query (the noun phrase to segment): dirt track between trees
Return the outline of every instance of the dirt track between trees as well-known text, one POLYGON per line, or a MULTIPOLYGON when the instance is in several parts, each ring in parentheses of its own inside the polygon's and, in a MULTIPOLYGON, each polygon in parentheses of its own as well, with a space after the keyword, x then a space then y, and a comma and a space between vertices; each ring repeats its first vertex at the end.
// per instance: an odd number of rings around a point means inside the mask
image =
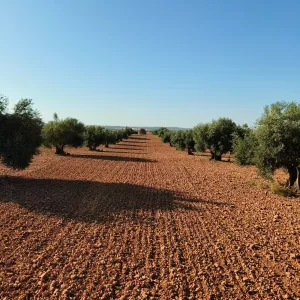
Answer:
POLYGON ((43 149, 27 170, 16 172, 0 166, 0 174, 9 176, 0 178, 0 299, 217 299, 300 299, 300 201, 296 199, 287 199, 268 193, 252 184, 259 180, 253 167, 241 168, 231 163, 210 161, 204 156, 191 156, 161 143, 158 137, 136 135, 101 152, 90 152, 85 149, 67 149, 73 155, 65 157, 55 156, 53 150, 43 149))

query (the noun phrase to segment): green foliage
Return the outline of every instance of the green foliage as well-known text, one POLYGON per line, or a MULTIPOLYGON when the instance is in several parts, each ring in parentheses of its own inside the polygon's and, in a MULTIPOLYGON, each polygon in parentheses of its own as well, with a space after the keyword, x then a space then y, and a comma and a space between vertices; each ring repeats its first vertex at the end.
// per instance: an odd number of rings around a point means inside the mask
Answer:
POLYGON ((210 148, 212 151, 216 156, 220 156, 225 153, 232 151, 232 147, 233 135, 236 129, 236 125, 231 119, 225 118, 220 118, 216 121, 212 121, 210 129, 210 148))
POLYGON ((5 96, 0 94, 0 114, 4 114, 6 112, 8 104, 8 98, 5 96))
POLYGON ((271 176, 275 169, 282 167, 287 168, 300 166, 300 106, 293 102, 289 103, 285 102, 278 102, 270 106, 266 106, 263 114, 257 123, 257 133, 258 143, 256 164, 261 174, 265 176, 271 176))
POLYGON ((104 128, 103 128, 99 126, 86 126, 85 129, 84 137, 85 141, 85 145, 92 151, 95 151, 97 147, 104 143, 104 128))
POLYGON ((171 143, 171 131, 168 129, 164 127, 162 127, 155 131, 155 135, 156 133, 161 139, 163 143, 171 143))
POLYGON ((144 134, 142 135, 147 134, 146 130, 144 128, 140 128, 139 133, 140 134, 144 134))
POLYGON ((193 130, 188 130, 186 131, 185 132, 185 142, 186 148, 190 150, 191 151, 193 151, 195 148, 195 142, 193 134, 193 130))
POLYGON ((54 120, 47 123, 43 128, 43 133, 44 145, 51 148, 52 146, 56 146, 56 154, 64 154, 64 146, 78 147, 83 145, 85 128, 84 124, 73 118, 59 119, 55 113, 54 115, 54 120))
POLYGON ((127 136, 131 136, 133 134, 138 134, 138 131, 132 129, 132 128, 127 127, 126 126, 125 131, 127 134, 127 136))
POLYGON ((236 125, 236 128, 234 133, 234 137, 238 137, 245 138, 243 137, 253 131, 247 124, 243 124, 242 126, 238 125, 236 125))
POLYGON ((177 150, 184 150, 186 147, 185 139, 185 135, 184 131, 179 130, 177 131, 173 131, 171 134, 171 144, 176 147, 177 150))
POLYGON ((221 160, 222 154, 232 151, 233 141, 233 135, 236 131, 237 126, 231 119, 225 118, 219 118, 218 120, 214 120, 210 123, 202 124, 199 125, 194 128, 194 134, 196 149, 203 152, 207 149, 209 149, 212 155, 212 159, 221 160))
POLYGON ((129 137, 128 131, 126 129, 122 129, 120 130, 116 130, 115 132, 116 138, 116 142, 119 142, 123 140, 124 139, 128 139, 129 137))
POLYGON ((258 146, 258 142, 254 131, 250 129, 247 129, 247 132, 243 132, 242 136, 240 133, 235 134, 233 144, 233 150, 236 163, 240 165, 253 165, 255 164, 256 152, 258 146))
POLYGON ((205 150, 209 148, 209 134, 210 124, 208 123, 204 123, 206 124, 200 124, 193 128, 193 134, 195 142, 195 149, 200 152, 205 152, 205 150))
POLYGON ((0 156, 3 163, 10 167, 17 169, 25 169, 30 163, 34 154, 37 154, 37 150, 41 143, 42 142, 41 131, 43 123, 38 112, 33 109, 33 104, 31 99, 21 99, 16 105, 12 114, 7 112, 8 99, 4 96, 0 96, 0 156))
POLYGON ((193 131, 191 130, 187 130, 185 131, 181 130, 175 131, 171 131, 168 129, 164 127, 161 128, 157 130, 157 135, 161 137, 162 142, 167 143, 168 143, 173 146, 175 146, 177 150, 181 150, 188 149, 188 154, 193 154, 191 153, 194 149, 195 143, 193 136, 193 131))
POLYGON ((270 188, 271 192, 277 195, 285 197, 291 197, 296 195, 297 193, 297 191, 295 189, 291 188, 288 187, 278 183, 272 183, 270 188))
POLYGON ((162 142, 165 143, 169 143, 170 145, 171 141, 171 133, 168 129, 168 131, 164 131, 161 137, 162 142))
POLYGON ((175 131, 171 132, 171 144, 176 147, 177 150, 183 150, 188 149, 189 154, 193 149, 194 151, 195 143, 193 136, 193 131, 191 130, 185 130, 187 131, 181 130, 177 130, 179 131, 175 131))
POLYGON ((163 134, 170 132, 170 131, 169 129, 165 127, 162 127, 160 128, 155 131, 157 135, 161 138, 165 135, 163 134))
POLYGON ((104 136, 104 141, 105 147, 108 147, 110 143, 111 144, 116 144, 117 142, 117 132, 118 131, 114 130, 105 129, 104 136))

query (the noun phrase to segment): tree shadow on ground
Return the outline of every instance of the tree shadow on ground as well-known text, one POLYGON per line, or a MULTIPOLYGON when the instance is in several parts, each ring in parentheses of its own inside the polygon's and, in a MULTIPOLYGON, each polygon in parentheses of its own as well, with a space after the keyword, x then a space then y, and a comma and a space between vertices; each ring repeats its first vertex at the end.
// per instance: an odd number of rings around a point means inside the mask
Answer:
POLYGON ((129 137, 129 141, 130 139, 137 140, 151 140, 149 138, 145 138, 141 137, 142 138, 136 137, 131 137, 133 136, 129 137))
MULTIPOLYGON (((78 158, 89 159, 102 160, 119 161, 138 162, 155 162, 154 160, 143 158, 132 157, 128 157, 105 155, 84 155, 76 154, 72 154, 68 157, 78 158)), ((105 153, 104 151, 103 153, 105 153)))
POLYGON ((124 144, 120 143, 116 145, 118 145, 128 147, 143 147, 146 145, 139 145, 126 143, 124 144))
MULTIPOLYGON (((122 151, 116 151, 104 150, 103 153, 107 153, 105 152, 111 153, 115 153, 130 154, 147 154, 149 153, 143 152, 144 153, 140 152, 136 152, 122 151)), ((117 150, 121 148, 110 148, 113 149, 117 149, 117 150)))
POLYGON ((210 153, 200 152, 194 152, 194 155, 197 156, 202 156, 210 158, 211 154, 210 156, 210 153))
MULTIPOLYGON (((100 223, 112 221, 117 218, 138 220, 142 217, 147 218, 153 217, 153 212, 158 211, 188 210, 203 211, 202 207, 196 207, 195 202, 216 206, 220 203, 197 199, 192 199, 173 191, 125 183, 109 183, 89 181, 79 181, 48 179, 36 179, 20 177, 9 177, 5 179, 0 176, 0 202, 13 202, 31 211, 66 219, 79 221, 100 223)), ((230 205, 230 203, 224 203, 221 205, 230 205)))
POLYGON ((143 141, 139 141, 133 140, 135 141, 129 140, 123 140, 122 142, 129 143, 133 142, 132 143, 144 144, 148 143, 143 141))
MULTIPOLYGON (((112 147, 109 149, 113 149, 128 150, 145 150, 142 148, 133 148, 119 147, 112 147)), ((125 145, 128 146, 132 146, 130 145, 125 145)), ((104 149, 108 149, 110 148, 106 148, 104 149)), ((134 152, 133 152, 131 153, 136 153, 134 152)))

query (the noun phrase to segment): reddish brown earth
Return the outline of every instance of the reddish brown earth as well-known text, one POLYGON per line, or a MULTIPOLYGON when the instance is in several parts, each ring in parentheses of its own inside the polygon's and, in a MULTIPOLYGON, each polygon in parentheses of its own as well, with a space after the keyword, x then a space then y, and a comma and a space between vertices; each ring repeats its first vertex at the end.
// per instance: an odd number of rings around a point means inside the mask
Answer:
POLYGON ((135 136, 102 152, 93 153, 83 149, 70 149, 72 156, 66 157, 54 156, 53 150, 43 149, 26 171, 14 172, 0 166, 1 174, 12 175, 0 180, 0 299, 59 299, 239 299, 296 299, 300 297, 300 203, 298 199, 288 199, 273 195, 254 184, 259 180, 253 167, 242 168, 230 163, 209 161, 206 156, 189 156, 164 144, 155 136, 135 136))

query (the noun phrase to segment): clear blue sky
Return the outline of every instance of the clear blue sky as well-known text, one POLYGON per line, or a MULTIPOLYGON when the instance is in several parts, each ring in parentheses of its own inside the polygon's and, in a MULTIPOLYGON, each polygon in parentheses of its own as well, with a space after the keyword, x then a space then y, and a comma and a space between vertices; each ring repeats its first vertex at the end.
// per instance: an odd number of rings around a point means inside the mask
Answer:
POLYGON ((61 117, 74 116, 87 124, 146 126, 156 125, 191 127, 199 123, 223 116, 230 117, 238 123, 254 123, 263 110, 263 106, 279 100, 300 101, 300 0, 197 0, 193 1, 157 0, 109 0, 105 1, 19 0, 0 0, 0 92, 10 98, 12 104, 22 97, 31 98, 47 122, 56 111, 61 117))

